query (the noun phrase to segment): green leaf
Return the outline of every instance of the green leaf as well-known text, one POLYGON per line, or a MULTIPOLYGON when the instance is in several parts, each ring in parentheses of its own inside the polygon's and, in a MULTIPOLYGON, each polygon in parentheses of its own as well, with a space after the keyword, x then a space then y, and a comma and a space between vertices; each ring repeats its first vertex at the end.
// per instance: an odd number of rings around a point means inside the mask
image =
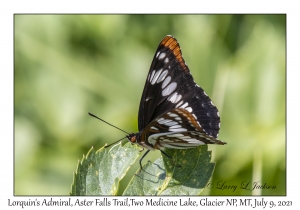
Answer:
POLYGON ((137 146, 130 143, 126 143, 123 147, 120 143, 110 148, 102 148, 96 152, 93 148, 89 151, 86 157, 83 157, 82 161, 78 163, 77 169, 74 175, 73 184, 72 182, 70 195, 116 195, 118 190, 120 180, 123 178, 130 167, 135 161, 139 155, 139 150, 137 146))
POLYGON ((155 161, 153 164, 149 163, 145 164, 142 171, 139 175, 133 177, 128 186, 122 195, 199 195, 208 182, 213 172, 215 164, 210 162, 211 160, 211 152, 207 150, 207 144, 196 148, 181 150, 172 149, 166 150, 166 153, 172 157, 172 160, 164 156, 155 161))

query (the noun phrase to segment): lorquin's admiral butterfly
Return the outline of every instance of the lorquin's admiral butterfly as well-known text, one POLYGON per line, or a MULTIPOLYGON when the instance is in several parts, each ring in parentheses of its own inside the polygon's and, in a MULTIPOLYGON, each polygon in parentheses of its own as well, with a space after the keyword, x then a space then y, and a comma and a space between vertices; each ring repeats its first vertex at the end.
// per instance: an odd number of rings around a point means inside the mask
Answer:
POLYGON ((138 144, 144 148, 148 149, 144 154, 140 160, 140 172, 142 169, 142 159, 147 155, 150 150, 157 149, 170 158, 170 156, 163 151, 165 148, 184 149, 193 148, 205 144, 216 144, 223 145, 227 143, 219 140, 217 138, 220 127, 220 118, 218 110, 204 91, 204 90, 195 83, 188 67, 183 59, 179 45, 176 39, 168 34, 160 43, 155 54, 149 71, 139 106, 138 121, 139 132, 130 134, 126 136, 130 142, 138 144))

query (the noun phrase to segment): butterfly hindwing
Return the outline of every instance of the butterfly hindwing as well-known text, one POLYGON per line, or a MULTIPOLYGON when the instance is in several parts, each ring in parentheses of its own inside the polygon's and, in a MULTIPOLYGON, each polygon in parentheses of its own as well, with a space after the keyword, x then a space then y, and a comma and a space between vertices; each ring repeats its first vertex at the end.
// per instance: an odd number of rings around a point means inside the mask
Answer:
POLYGON ((207 132, 201 126, 197 120, 195 115, 186 110, 187 109, 179 108, 178 109, 174 109, 160 116, 151 122, 145 129, 148 132, 143 132, 142 141, 157 149, 166 148, 172 148, 183 149, 190 148, 205 144, 224 144, 224 143, 207 134, 207 132))

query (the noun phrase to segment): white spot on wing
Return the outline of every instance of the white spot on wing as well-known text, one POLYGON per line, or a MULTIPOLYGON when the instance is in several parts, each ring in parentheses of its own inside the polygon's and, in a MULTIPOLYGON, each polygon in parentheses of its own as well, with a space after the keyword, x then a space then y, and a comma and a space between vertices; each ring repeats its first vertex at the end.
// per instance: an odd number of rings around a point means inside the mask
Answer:
POLYGON ((174 92, 174 93, 170 95, 167 99, 169 101, 173 103, 175 102, 173 102, 177 96, 177 92, 174 92))
POLYGON ((150 78, 149 77, 149 81, 152 81, 153 77, 155 74, 156 70, 153 70, 153 71, 150 78))
POLYGON ((161 51, 157 52, 156 57, 157 58, 159 56, 160 52, 161 51))
POLYGON ((164 124, 173 120, 165 119, 161 121, 156 121, 160 124, 164 124))
POLYGON ((177 103, 182 97, 181 95, 176 92, 174 93, 167 98, 167 100, 168 100, 173 103, 177 103))
POLYGON ((164 81, 162 84, 162 88, 166 87, 169 83, 171 81, 171 77, 169 75, 164 81))
POLYGON ((188 102, 184 103, 181 107, 180 105, 180 108, 184 108, 188 106, 188 102))
POLYGON ((164 123, 164 125, 169 126, 173 126, 179 124, 175 121, 169 121, 171 122, 164 123))
POLYGON ((169 129, 179 128, 183 127, 180 125, 176 125, 169 127, 169 129))
POLYGON ((177 87, 177 83, 175 82, 173 82, 169 84, 162 92, 162 96, 166 96, 171 94, 176 88, 177 87))
POLYGON ((166 64, 169 62, 169 58, 166 58, 164 61, 165 65, 166 64))
POLYGON ((175 120, 180 121, 182 119, 179 117, 175 117, 175 120))
POLYGON ((169 143, 173 142, 173 140, 167 139, 161 137, 160 140, 161 141, 165 142, 163 143, 169 142, 169 143))
POLYGON ((159 69, 161 70, 157 71, 153 78, 152 77, 151 84, 154 85, 154 84, 161 73, 162 69, 159 69))
POLYGON ((178 115, 174 113, 170 112, 167 114, 171 117, 178 117, 178 115))
POLYGON ((174 107, 178 108, 183 102, 184 101, 181 101, 174 107))
POLYGON ((187 129, 180 127, 182 128, 171 128, 173 129, 169 128, 169 131, 178 132, 182 132, 187 131, 187 129))
POLYGON ((164 80, 167 74, 168 74, 168 70, 163 71, 162 73, 157 80, 157 84, 158 83, 164 80))
POLYGON ((166 119, 163 118, 161 118, 156 121, 158 122, 160 122, 166 119))
POLYGON ((189 136, 184 136, 179 138, 184 141, 187 141, 192 138, 189 136))
POLYGON ((178 94, 178 95, 174 103, 177 103, 180 99, 181 101, 182 95, 178 94))
MULTIPOLYGON (((197 117, 193 114, 192 114, 195 119, 197 119, 197 117)), ((201 126, 200 125, 200 127, 201 127, 201 126)))
POLYGON ((187 141, 191 144, 200 145, 204 145, 205 143, 197 139, 191 139, 187 141))
POLYGON ((160 54, 158 58, 159 60, 163 59, 166 55, 167 54, 163 52, 163 53, 160 54))
POLYGON ((191 107, 186 107, 188 108, 184 108, 191 113, 193 112, 191 111, 193 111, 191 107))

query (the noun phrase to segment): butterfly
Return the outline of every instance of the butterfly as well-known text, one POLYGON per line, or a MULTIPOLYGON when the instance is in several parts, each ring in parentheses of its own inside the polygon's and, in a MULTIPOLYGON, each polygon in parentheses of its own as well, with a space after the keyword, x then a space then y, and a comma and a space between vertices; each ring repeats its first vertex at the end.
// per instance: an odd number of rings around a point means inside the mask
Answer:
POLYGON ((172 158, 163 150, 167 148, 180 149, 186 149, 195 147, 206 144, 216 144, 223 145, 227 143, 217 139, 220 127, 220 118, 218 110, 211 100, 201 87, 195 83, 190 71, 183 58, 180 47, 176 39, 172 36, 168 35, 160 42, 153 59, 145 84, 140 103, 138 115, 138 126, 139 132, 130 134, 126 136, 129 141, 141 146, 147 150, 139 161, 140 165, 140 172, 142 169, 142 159, 152 150, 159 149, 166 157, 172 158))

